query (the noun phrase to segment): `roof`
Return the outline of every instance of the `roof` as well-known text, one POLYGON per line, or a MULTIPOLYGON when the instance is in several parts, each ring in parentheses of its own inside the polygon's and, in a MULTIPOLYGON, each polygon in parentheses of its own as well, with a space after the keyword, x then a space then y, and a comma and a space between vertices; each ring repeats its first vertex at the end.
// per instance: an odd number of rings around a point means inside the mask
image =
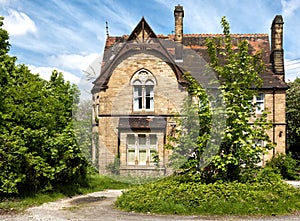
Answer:
MULTIPOLYGON (((179 67, 185 63, 180 64, 175 62, 175 49, 174 36, 173 34, 165 35, 160 34, 156 35, 143 17, 139 23, 130 35, 116 36, 110 36, 107 38, 104 52, 102 67, 102 72, 98 78, 94 82, 94 87, 92 91, 93 92, 105 89, 110 77, 112 71, 107 69, 113 69, 112 64, 116 57, 113 57, 121 53, 127 43, 136 40, 138 44, 153 43, 153 39, 157 39, 156 43, 163 47, 157 52, 162 54, 169 64, 174 65, 173 69, 179 82, 184 82, 180 75, 185 71, 183 67, 179 67), (148 39, 144 43, 144 37, 148 39), (138 36, 143 36, 142 40, 138 38, 142 38, 138 36), (152 38, 152 41, 148 40, 152 38)), ((288 85, 272 72, 270 57, 271 52, 270 49, 269 34, 231 34, 233 41, 233 45, 237 48, 238 43, 246 39, 249 43, 249 53, 254 54, 255 52, 262 51, 263 61, 266 65, 266 71, 261 76, 263 80, 263 89, 271 89, 275 88, 280 89, 286 89, 288 85)), ((203 58, 203 62, 209 63, 209 56, 206 49, 205 43, 207 38, 223 37, 223 34, 183 34, 183 52, 191 49, 199 56, 203 58)), ((205 83, 209 79, 204 79, 205 83)), ((186 58, 185 62, 189 63, 186 58)))

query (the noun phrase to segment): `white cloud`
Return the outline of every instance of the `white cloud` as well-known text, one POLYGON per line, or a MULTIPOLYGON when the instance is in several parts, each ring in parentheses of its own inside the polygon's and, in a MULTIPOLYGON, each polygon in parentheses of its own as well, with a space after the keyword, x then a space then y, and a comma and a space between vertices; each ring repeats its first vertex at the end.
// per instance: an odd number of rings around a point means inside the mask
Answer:
POLYGON ((288 80, 292 81, 296 79, 296 77, 299 77, 300 73, 300 59, 296 59, 294 60, 289 60, 285 61, 285 68, 286 76, 286 80, 288 80))
POLYGON ((81 71, 86 69, 98 56, 99 58, 99 54, 93 53, 89 53, 91 54, 62 54, 51 56, 49 59, 49 61, 52 65, 61 67, 65 69, 72 70, 77 70, 81 71))
POLYGON ((284 17, 289 17, 293 15, 297 9, 300 9, 300 0, 281 0, 282 8, 282 13, 284 17))
POLYGON ((50 80, 50 77, 53 70, 57 70, 58 72, 62 72, 65 80, 70 82, 71 83, 78 84, 80 80, 80 78, 69 72, 55 68, 56 67, 37 67, 33 65, 28 65, 28 67, 31 71, 31 72, 35 74, 39 74, 40 77, 46 80, 50 80))
POLYGON ((0 5, 4 7, 9 6, 7 5, 11 5, 17 3, 18 0, 0 0, 0 5))
POLYGON ((0 0, 0 5, 4 5, 8 4, 9 0, 0 0))
POLYGON ((37 33, 37 28, 34 22, 29 16, 22 12, 19 12, 15 10, 9 10, 9 14, 5 18, 3 27, 8 31, 10 35, 14 36, 15 35, 24 35, 28 33, 37 33))

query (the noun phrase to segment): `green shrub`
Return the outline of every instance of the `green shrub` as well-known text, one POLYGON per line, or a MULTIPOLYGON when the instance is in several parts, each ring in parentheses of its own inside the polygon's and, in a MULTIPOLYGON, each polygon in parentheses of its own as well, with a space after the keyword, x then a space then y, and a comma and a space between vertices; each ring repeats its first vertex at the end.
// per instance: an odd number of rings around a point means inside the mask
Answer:
POLYGON ((120 157, 118 156, 116 156, 114 160, 114 162, 108 164, 106 168, 109 171, 113 174, 118 175, 120 174, 120 157))
POLYGON ((258 170, 256 177, 255 176, 254 181, 264 183, 264 182, 271 183, 275 183, 280 182, 282 181, 282 177, 280 173, 277 169, 278 168, 265 167, 258 170))
POLYGON ((296 160, 292 158, 291 154, 278 154, 266 163, 267 166, 278 170, 283 178, 284 179, 292 180, 296 180, 300 179, 300 175, 299 162, 296 160))
POLYGON ((245 183, 250 182, 251 182, 255 181, 256 178, 260 172, 262 168, 260 167, 248 168, 248 167, 246 168, 241 168, 240 173, 239 182, 245 183))
POLYGON ((206 184, 193 181, 193 178, 180 176, 169 177, 159 181, 136 186, 124 192, 116 201, 116 206, 126 211, 147 212, 163 214, 219 214, 244 215, 259 214, 263 215, 284 214, 300 210, 299 199, 300 201, 300 191, 281 181, 279 175, 267 169, 259 171, 256 180, 250 183, 232 182, 225 182, 219 181, 214 183, 206 184))

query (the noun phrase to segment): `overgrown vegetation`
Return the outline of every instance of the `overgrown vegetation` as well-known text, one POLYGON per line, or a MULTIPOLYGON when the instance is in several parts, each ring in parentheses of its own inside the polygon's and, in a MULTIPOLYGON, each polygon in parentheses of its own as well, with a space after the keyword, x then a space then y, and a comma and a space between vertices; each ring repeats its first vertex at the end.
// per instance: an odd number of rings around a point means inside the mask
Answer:
POLYGON ((85 182, 87 174, 87 162, 78 145, 73 127, 72 118, 72 111, 74 107, 74 103, 78 103, 79 93, 77 86, 72 85, 64 80, 62 74, 54 70, 49 81, 43 80, 36 74, 32 74, 28 68, 24 65, 16 65, 16 58, 9 55, 9 49, 8 34, 5 30, 1 28, 3 24, 3 17, 0 20, 0 197, 26 195, 43 191, 50 191, 68 185, 80 185, 85 182))
POLYGON ((209 110, 209 102, 206 94, 204 89, 200 87, 200 86, 189 73, 185 73, 185 77, 190 83, 188 89, 190 94, 196 96, 199 102, 195 102, 192 96, 189 96, 184 100, 182 110, 182 114, 178 116, 174 117, 174 119, 176 122, 176 126, 173 130, 170 136, 167 136, 168 142, 165 147, 172 150, 172 154, 169 160, 169 164, 176 172, 183 173, 187 171, 192 170, 199 169, 200 165, 200 159, 207 146, 207 143, 210 138, 210 130, 211 120, 212 116, 209 110))
POLYGON ((17 197, 13 197, 1 198, 0 203, 0 214, 5 213, 20 212, 27 208, 32 206, 36 206, 63 198, 77 195, 81 194, 85 194, 93 192, 100 191, 107 189, 124 189, 129 187, 129 184, 123 183, 107 177, 100 175, 96 173, 92 173, 87 177, 87 181, 85 185, 75 186, 71 184, 63 186, 55 191, 34 194, 27 196, 17 197))
POLYGON ((293 82, 289 82, 288 84, 290 88, 287 90, 286 99, 286 109, 287 129, 287 137, 288 151, 292 152, 292 157, 296 159, 300 160, 300 78, 296 78, 293 82))
POLYGON ((179 122, 180 126, 169 140, 168 148, 172 149, 171 163, 177 173, 170 177, 158 181, 136 186, 126 191, 117 199, 116 206, 124 210, 147 213, 172 214, 187 214, 246 215, 268 215, 287 214, 300 210, 300 190, 293 187, 283 182, 282 179, 297 178, 296 163, 289 156, 279 155, 273 158, 264 169, 257 166, 261 159, 262 154, 274 147, 266 132, 271 125, 267 118, 267 112, 263 111, 259 118, 255 113, 256 105, 252 101, 261 85, 262 81, 259 76, 265 67, 261 60, 261 54, 250 55, 248 51, 248 45, 247 41, 241 41, 237 47, 232 45, 229 29, 229 25, 225 18, 222 18, 223 34, 222 38, 207 40, 207 46, 211 61, 210 66, 216 73, 220 81, 222 94, 226 108, 226 125, 219 151, 210 159, 210 163, 201 168, 202 155, 209 140, 211 129, 206 126, 210 123, 198 124, 202 122, 209 121, 214 107, 209 105, 204 91, 192 76, 186 74, 186 78, 189 82, 188 91, 193 98, 185 102, 183 108, 184 113, 179 122), (198 99, 200 104, 194 101, 198 99), (262 141, 267 145, 261 145, 262 141))
POLYGON ((278 171, 284 179, 291 180, 300 180, 300 164, 298 160, 293 159, 290 153, 288 154, 278 154, 269 161, 267 162, 266 166, 269 167, 270 167, 278 171))
POLYGON ((214 183, 206 184, 202 183, 201 176, 189 173, 184 175, 169 177, 159 181, 134 187, 126 191, 117 199, 116 206, 124 210, 146 213, 173 214, 191 214, 242 215, 274 215, 291 213, 300 210, 300 190, 293 187, 281 181, 281 176, 268 168, 264 170, 257 170, 255 178, 244 183, 235 181, 229 182, 218 181, 214 183))
MULTIPOLYGON (((166 146, 174 151, 171 157, 171 162, 176 170, 182 173, 189 171, 200 172, 203 178, 207 183, 219 180, 226 180, 230 181, 239 180, 242 168, 254 168, 261 160, 261 155, 274 146, 266 132, 272 127, 271 122, 267 120, 267 111, 263 111, 260 117, 255 113, 257 106, 252 100, 257 94, 262 82, 260 75, 265 69, 260 52, 253 54, 249 53, 247 41, 241 41, 237 46, 233 45, 228 22, 224 16, 221 22, 223 29, 223 36, 219 38, 208 38, 206 44, 208 53, 210 57, 210 65, 217 77, 220 86, 214 89, 222 92, 214 97, 208 97, 207 93, 195 79, 190 75, 186 73, 185 77, 189 84, 187 89, 191 97, 183 106, 183 113, 180 121, 180 125, 175 134, 168 138, 172 143, 166 146), (223 105, 225 109, 223 115, 226 121, 220 121, 220 124, 224 124, 224 130, 219 133, 221 140, 215 147, 211 145, 209 146, 214 154, 205 157, 210 159, 204 159, 203 154, 208 147, 208 141, 218 138, 216 136, 212 137, 212 117, 213 112, 218 111, 219 105, 223 105), (201 161, 205 161, 208 163, 201 166, 201 161), (220 104, 215 107, 216 102, 220 104), (199 101, 195 103, 195 99, 199 101)), ((222 125, 213 125, 215 127, 219 127, 222 125)))
POLYGON ((107 167, 108 171, 113 174, 115 175, 119 175, 120 173, 120 156, 118 155, 114 158, 114 162, 110 163, 107 167))

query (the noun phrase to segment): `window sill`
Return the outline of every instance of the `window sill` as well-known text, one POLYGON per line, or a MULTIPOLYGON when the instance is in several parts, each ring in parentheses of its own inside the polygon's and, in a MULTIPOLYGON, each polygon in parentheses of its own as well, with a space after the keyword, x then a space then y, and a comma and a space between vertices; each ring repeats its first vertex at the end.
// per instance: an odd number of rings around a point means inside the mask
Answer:
POLYGON ((150 170, 157 169, 157 166, 153 165, 125 165, 127 166, 122 166, 121 165, 120 170, 140 170, 138 169, 143 170, 150 170))
POLYGON ((146 114, 155 114, 155 111, 153 110, 134 110, 134 112, 133 110, 131 114, 139 114, 137 115, 146 114))

